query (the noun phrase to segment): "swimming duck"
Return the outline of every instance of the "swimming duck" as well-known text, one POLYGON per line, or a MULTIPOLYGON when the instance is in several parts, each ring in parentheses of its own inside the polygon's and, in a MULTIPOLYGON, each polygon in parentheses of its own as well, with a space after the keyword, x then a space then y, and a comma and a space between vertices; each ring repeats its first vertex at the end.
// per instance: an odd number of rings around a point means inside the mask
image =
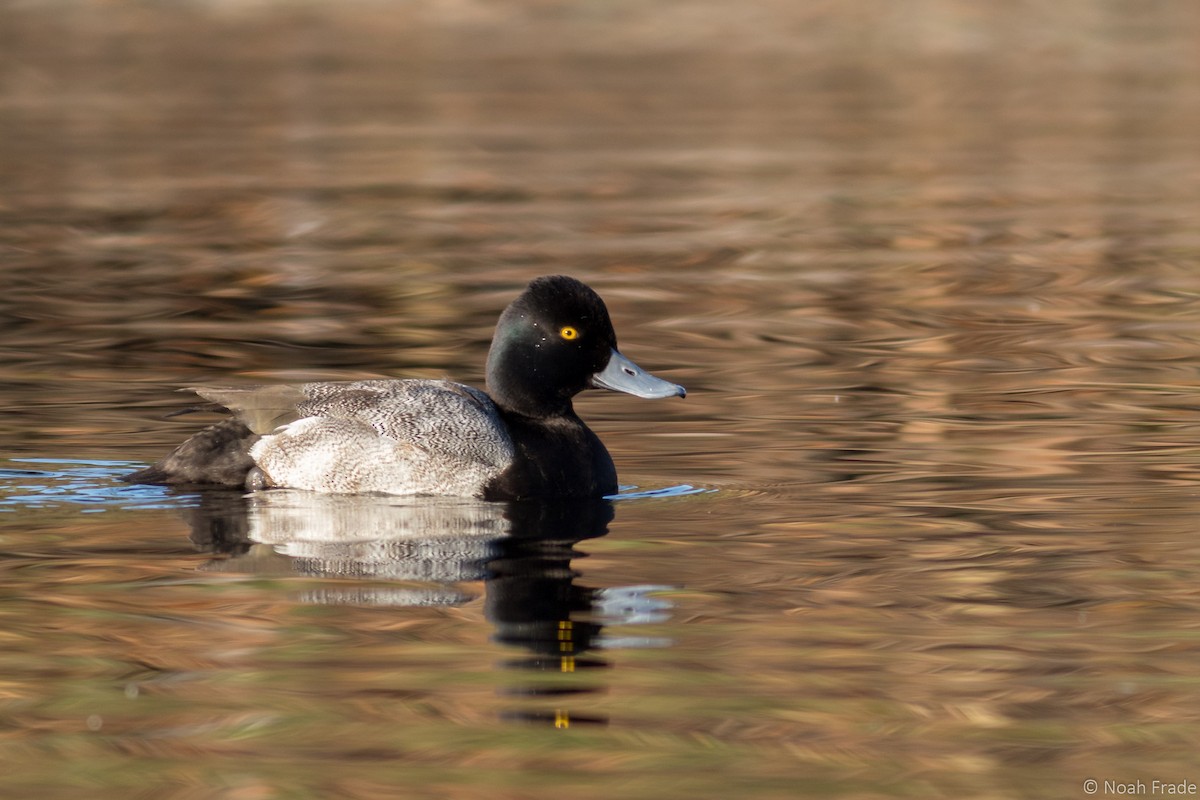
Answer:
POLYGON ((648 398, 684 397, 685 388, 647 373, 618 351, 615 333, 604 301, 588 285, 568 276, 546 276, 535 279, 499 316, 486 365, 486 391, 444 380, 372 380, 233 388, 192 388, 196 394, 235 415, 196 434, 156 464, 124 477, 133 483, 242 485, 251 490, 284 487, 330 493, 467 496, 498 500, 538 497, 599 497, 617 492, 616 470, 607 449, 573 410, 572 397, 592 386, 648 398))

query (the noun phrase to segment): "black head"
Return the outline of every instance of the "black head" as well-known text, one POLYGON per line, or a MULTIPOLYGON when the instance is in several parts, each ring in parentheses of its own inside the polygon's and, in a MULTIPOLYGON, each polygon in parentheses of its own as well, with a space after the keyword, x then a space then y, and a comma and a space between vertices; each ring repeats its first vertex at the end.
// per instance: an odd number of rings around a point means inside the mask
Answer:
POLYGON ((507 307, 499 319, 487 361, 487 384, 489 395, 503 408, 529 417, 549 417, 571 412, 571 397, 592 385, 593 376, 604 370, 616 348, 616 336, 605 304, 596 292, 582 282, 568 276, 547 276, 534 279, 524 292, 507 307))

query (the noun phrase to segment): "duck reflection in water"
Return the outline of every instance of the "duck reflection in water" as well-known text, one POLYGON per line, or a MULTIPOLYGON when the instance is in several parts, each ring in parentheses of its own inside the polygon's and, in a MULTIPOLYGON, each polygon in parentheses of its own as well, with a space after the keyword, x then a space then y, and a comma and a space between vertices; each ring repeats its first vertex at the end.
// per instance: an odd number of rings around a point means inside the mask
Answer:
MULTIPOLYGON (((207 565, 209 570, 240 573, 364 579, 372 583, 359 585, 344 581, 302 594, 301 600, 310 603, 402 606, 461 605, 474 599, 460 585, 483 580, 485 587, 484 613, 494 627, 493 641, 526 650, 526 655, 503 660, 503 668, 540 673, 576 673, 609 666, 601 651, 619 641, 602 636, 605 625, 663 621, 668 615, 669 603, 651 593, 668 587, 633 586, 616 589, 595 589, 577 584, 571 561, 587 556, 575 547, 582 540, 604 536, 614 515, 612 501, 602 500, 492 502, 451 498, 413 498, 322 495, 299 491, 275 490, 244 495, 236 492, 204 492, 189 516, 192 542, 201 550, 226 556, 207 565), (398 582, 393 586, 380 586, 379 581, 398 582)), ((560 699, 603 691, 603 686, 581 681, 555 679, 504 688, 508 696, 560 699)), ((503 718, 558 725, 605 724, 605 717, 572 715, 568 709, 521 708, 503 712, 503 718)), ((659 640, 622 636, 620 647, 663 645, 659 640)))

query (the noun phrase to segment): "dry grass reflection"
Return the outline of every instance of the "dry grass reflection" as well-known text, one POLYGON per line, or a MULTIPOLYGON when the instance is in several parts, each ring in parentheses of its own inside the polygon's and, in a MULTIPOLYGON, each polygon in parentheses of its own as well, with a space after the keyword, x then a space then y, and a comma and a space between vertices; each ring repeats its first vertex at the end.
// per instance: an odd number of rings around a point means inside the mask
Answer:
MULTIPOLYGON (((0 28, 0 456, 0 610, 0 795, 30 796, 530 798, 1077 797, 1089 779, 1197 779, 1200 423, 1195 402, 1200 325, 1197 7, 1192 4, 829 2, 388 3, 209 0, 181 3, 6 3, 0 28), (491 535, 430 540, 431 522, 356 539, 319 509, 280 516, 224 499, 137 493, 112 481, 113 463, 149 460, 183 437, 175 385, 380 376, 450 377, 478 385, 496 313, 530 276, 575 273, 607 297, 627 354, 690 390, 686 402, 653 409, 614 397, 583 397, 579 409, 610 446, 624 482, 649 490, 691 484, 718 492, 621 500, 606 535, 568 531, 546 547, 491 535)), ((367 507, 345 528, 363 533, 383 511, 367 507)))

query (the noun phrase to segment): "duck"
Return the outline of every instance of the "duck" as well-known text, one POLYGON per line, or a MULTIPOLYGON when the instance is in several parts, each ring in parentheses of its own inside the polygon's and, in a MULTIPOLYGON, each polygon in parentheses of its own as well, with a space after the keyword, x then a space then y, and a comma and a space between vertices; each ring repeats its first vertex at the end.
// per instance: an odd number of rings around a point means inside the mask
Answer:
POLYGON ((553 275, 535 278, 500 314, 486 361, 486 391, 449 380, 413 379, 378 379, 281 385, 188 388, 209 403, 205 408, 229 413, 225 419, 194 434, 156 464, 123 476, 128 483, 240 487, 251 491, 282 488, 333 494, 422 495, 472 497, 487 500, 604 497, 618 492, 616 465, 602 442, 575 412, 572 400, 585 389, 599 388, 651 399, 687 396, 685 388, 645 371, 618 350, 616 334, 606 304, 592 288, 571 276, 553 275))

